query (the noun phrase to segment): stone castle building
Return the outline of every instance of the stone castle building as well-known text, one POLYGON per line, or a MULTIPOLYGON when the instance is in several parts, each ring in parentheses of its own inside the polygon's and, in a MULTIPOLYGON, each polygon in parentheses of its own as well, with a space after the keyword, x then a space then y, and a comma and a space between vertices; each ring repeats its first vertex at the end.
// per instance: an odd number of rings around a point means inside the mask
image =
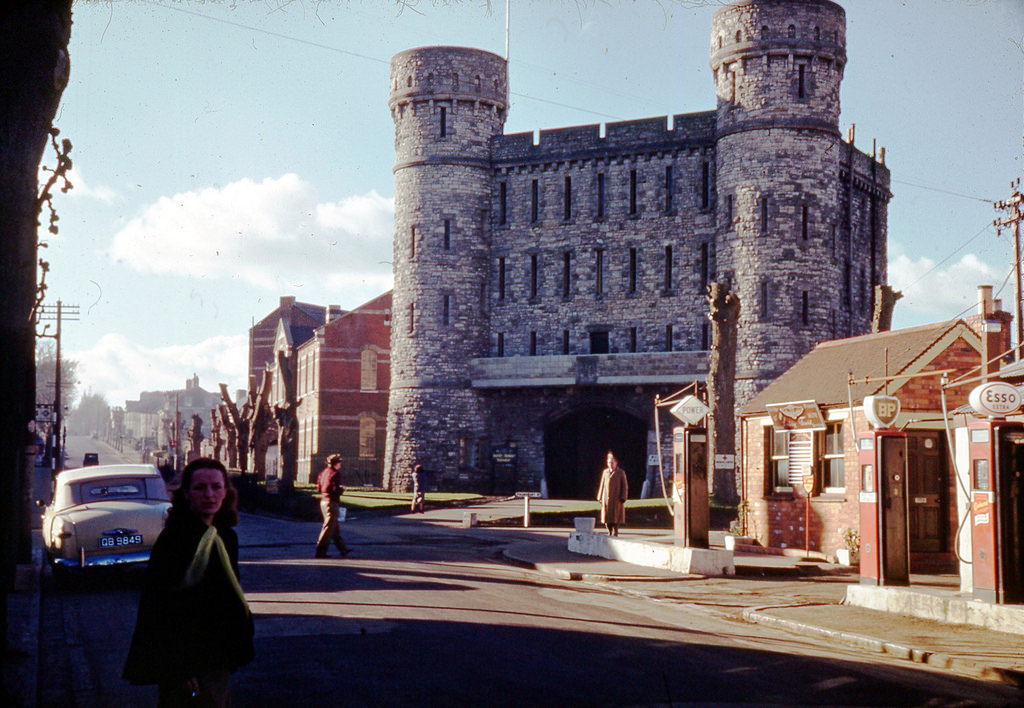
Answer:
MULTIPOLYGON (((846 62, 845 11, 830 0, 741 0, 717 10, 711 25, 711 65, 718 96, 715 110, 647 119, 507 135, 503 133, 508 93, 506 60, 486 51, 454 47, 427 47, 403 51, 392 58, 389 102, 396 129, 394 265, 395 283, 385 481, 392 488, 406 488, 413 463, 422 463, 438 486, 498 492, 545 487, 551 496, 592 498, 606 449, 615 449, 636 496, 655 448, 653 399, 707 378, 712 335, 706 288, 719 282, 740 298, 734 392, 740 406, 822 340, 866 333, 871 330, 874 287, 886 284, 886 217, 890 178, 883 157, 863 153, 839 133, 840 86, 846 62)), ((734 488, 714 490, 722 498, 736 498, 734 488)))

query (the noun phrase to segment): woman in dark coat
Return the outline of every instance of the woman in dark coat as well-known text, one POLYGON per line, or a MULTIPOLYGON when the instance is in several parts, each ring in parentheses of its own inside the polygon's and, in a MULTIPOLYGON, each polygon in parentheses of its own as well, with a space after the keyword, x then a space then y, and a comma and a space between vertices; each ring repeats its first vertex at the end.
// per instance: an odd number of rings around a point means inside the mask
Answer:
POLYGON ((232 527, 237 524, 237 496, 220 461, 203 458, 191 462, 183 471, 180 486, 174 493, 168 520, 151 553, 140 602, 136 627, 123 674, 132 684, 159 684, 159 706, 225 706, 229 704, 230 674, 253 659, 253 622, 238 580, 238 539, 232 527))

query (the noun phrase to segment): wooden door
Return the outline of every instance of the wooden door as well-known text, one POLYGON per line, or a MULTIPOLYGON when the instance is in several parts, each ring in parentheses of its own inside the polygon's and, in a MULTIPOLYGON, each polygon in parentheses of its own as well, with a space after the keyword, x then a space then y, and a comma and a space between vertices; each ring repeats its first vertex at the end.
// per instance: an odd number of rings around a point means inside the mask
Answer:
POLYGON ((908 518, 910 551, 920 553, 934 553, 947 551, 946 513, 948 476, 943 434, 939 432, 908 432, 908 498, 909 513, 908 518))

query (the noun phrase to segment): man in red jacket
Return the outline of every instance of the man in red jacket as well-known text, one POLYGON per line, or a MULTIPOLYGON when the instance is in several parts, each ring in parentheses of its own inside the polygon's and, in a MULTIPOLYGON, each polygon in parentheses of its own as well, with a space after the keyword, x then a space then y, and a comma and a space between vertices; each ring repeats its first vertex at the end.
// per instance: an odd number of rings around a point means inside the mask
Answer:
POLYGON ((340 472, 342 460, 340 455, 334 454, 327 458, 327 464, 318 477, 317 482, 318 490, 321 495, 320 506, 324 521, 317 543, 315 557, 322 558, 327 557, 327 548, 333 540, 343 558, 351 553, 340 533, 338 521, 340 498, 344 491, 340 478, 340 472))

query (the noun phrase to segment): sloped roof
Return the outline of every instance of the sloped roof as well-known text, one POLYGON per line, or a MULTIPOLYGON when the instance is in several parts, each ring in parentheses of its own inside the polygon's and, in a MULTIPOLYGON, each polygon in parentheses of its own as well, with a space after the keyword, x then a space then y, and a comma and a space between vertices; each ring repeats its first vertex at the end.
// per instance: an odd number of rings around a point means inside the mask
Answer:
MULTIPOLYGON (((881 382, 864 384, 864 378, 881 378, 888 370, 888 375, 916 373, 922 369, 956 339, 962 337, 979 350, 981 346, 979 336, 962 319, 825 342, 821 343, 739 410, 744 415, 765 412, 768 404, 814 399, 820 406, 847 405, 849 399, 848 382, 851 371, 855 380, 852 392, 854 400, 882 392, 885 385, 881 382)), ((889 384, 890 395, 907 380, 901 379, 889 384)))

